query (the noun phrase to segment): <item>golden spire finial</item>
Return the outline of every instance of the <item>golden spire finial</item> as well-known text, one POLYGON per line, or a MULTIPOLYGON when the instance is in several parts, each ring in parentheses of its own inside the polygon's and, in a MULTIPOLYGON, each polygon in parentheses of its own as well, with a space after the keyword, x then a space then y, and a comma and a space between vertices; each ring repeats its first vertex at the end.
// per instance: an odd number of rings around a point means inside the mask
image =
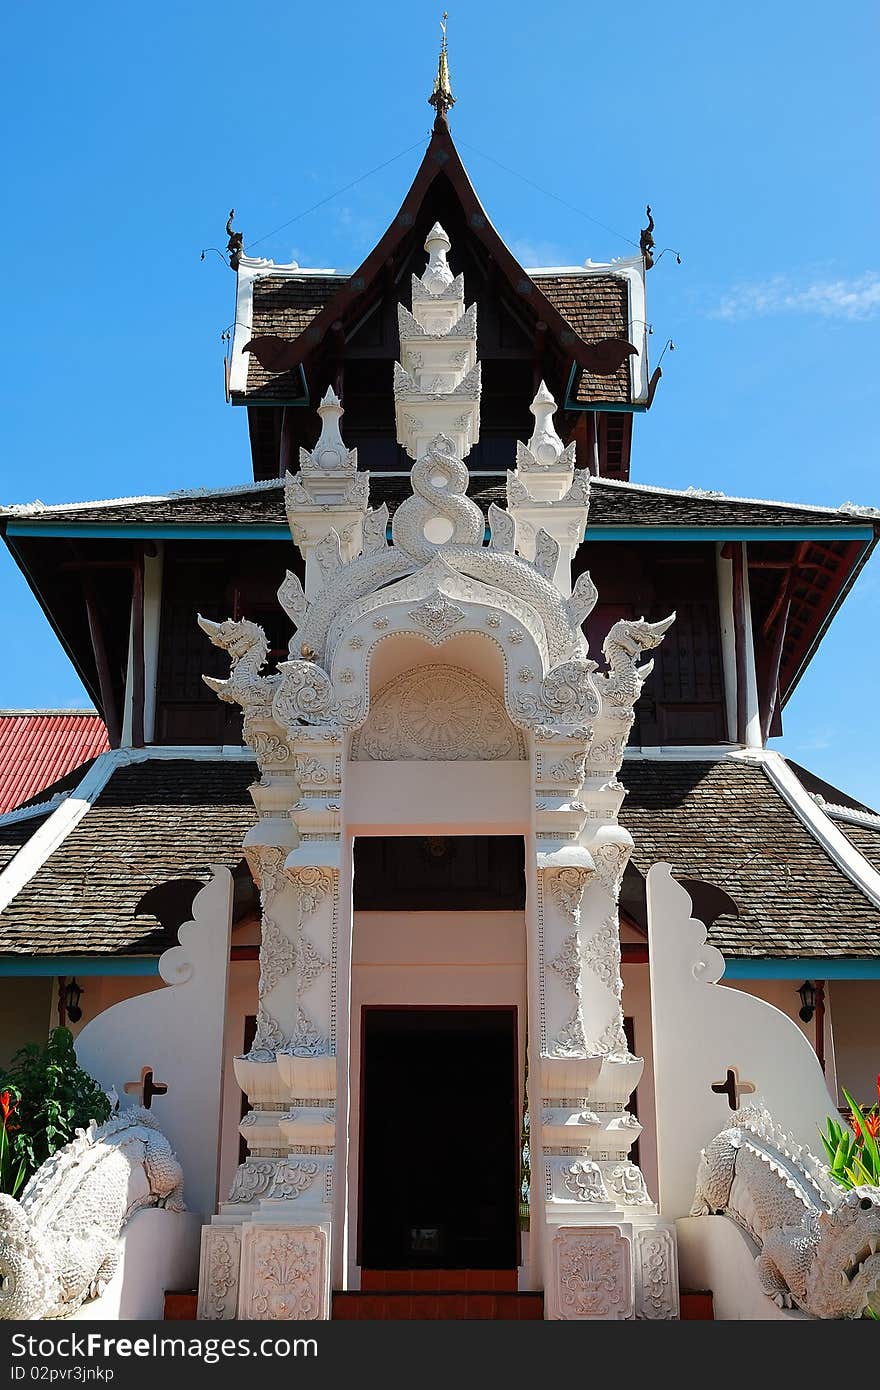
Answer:
POLYGON ((455 103, 455 98, 452 94, 447 55, 447 30, 448 12, 444 11, 440 23, 442 36, 437 75, 435 79, 432 93, 428 100, 431 105, 435 107, 438 119, 445 120, 449 111, 455 103))

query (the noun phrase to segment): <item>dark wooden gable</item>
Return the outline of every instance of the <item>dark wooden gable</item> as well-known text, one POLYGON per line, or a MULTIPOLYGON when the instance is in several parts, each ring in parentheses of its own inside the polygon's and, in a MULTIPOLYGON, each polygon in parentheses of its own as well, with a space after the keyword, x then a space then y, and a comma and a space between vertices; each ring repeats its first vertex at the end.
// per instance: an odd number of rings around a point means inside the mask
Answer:
MULTIPOLYGON (((331 384, 345 403, 345 440, 360 450, 360 466, 375 471, 409 468, 410 463, 394 441, 393 364, 398 357, 397 305, 411 303, 411 275, 421 275, 426 263, 424 243, 431 226, 439 221, 452 239, 451 268, 465 277, 466 302, 478 305, 478 352, 483 365, 481 444, 467 459, 471 470, 513 467, 516 438, 527 439, 532 423, 527 407, 542 378, 560 403, 565 402, 573 367, 600 375, 619 368, 634 350, 625 339, 625 315, 616 337, 588 343, 516 260, 490 222, 470 182, 445 122, 440 120, 400 211, 370 255, 299 332, 286 339, 277 334, 254 337, 248 347, 274 374, 270 395, 247 394, 256 477, 272 476, 296 466, 298 447, 312 447, 318 433, 314 410, 303 407, 303 385, 313 405, 331 384), (258 416, 273 415, 272 427, 258 416)), ((556 424, 565 440, 582 438, 581 466, 589 465, 593 453, 583 413, 560 411, 556 424)), ((627 472, 628 456, 610 469, 615 476, 627 472)), ((266 293, 258 281, 254 294, 266 293)))

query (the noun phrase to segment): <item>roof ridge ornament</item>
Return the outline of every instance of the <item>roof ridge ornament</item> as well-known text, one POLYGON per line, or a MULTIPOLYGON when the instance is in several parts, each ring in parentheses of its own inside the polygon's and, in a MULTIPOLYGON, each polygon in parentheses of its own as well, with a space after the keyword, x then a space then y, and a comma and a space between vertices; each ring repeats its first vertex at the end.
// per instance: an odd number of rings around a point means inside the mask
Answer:
POLYGON ((431 95, 427 102, 434 107, 437 113, 435 128, 440 121, 446 124, 448 113, 456 102, 452 93, 447 54, 447 31, 448 12, 444 11, 440 23, 442 34, 441 46, 438 64, 438 69, 431 95))

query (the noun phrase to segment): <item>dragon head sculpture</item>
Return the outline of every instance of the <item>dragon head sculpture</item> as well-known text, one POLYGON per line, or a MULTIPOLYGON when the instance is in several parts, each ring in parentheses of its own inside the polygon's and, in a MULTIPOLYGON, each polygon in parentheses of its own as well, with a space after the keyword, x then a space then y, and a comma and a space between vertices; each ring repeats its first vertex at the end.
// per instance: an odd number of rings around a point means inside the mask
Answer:
POLYGON ((32 1316, 32 1309, 36 1306, 44 1308, 57 1302, 57 1280, 53 1274, 51 1266, 45 1259, 28 1213, 16 1200, 5 1194, 0 1194, 0 1319, 25 1319, 32 1316))
POLYGON ((822 1316, 840 1318, 861 1318, 869 1307, 880 1313, 880 1189, 868 1185, 850 1189, 832 1211, 820 1213, 818 1223, 821 1236, 817 1249, 817 1256, 808 1274, 807 1285, 813 1294, 813 1303, 820 1297, 826 1306, 822 1316))
POLYGON ((227 651, 234 666, 249 655, 253 655, 258 663, 257 670, 264 664, 268 651, 268 643, 264 630, 256 623, 246 619, 236 620, 230 618, 218 623, 198 615, 197 619, 199 627, 206 633, 213 644, 227 651))

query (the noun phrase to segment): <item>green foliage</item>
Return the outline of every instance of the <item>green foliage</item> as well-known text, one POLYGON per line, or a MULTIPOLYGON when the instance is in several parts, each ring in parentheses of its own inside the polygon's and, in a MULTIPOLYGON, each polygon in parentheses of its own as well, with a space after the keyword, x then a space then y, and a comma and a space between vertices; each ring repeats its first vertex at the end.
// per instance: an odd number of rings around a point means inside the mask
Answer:
POLYGON ((0 1191, 15 1196, 24 1184, 26 1167, 23 1159, 17 1158, 13 1146, 17 1130, 16 1115, 19 1100, 7 1088, 0 1092, 0 1191))
POLYGON ((843 1093, 851 1112, 852 1129, 828 1117, 825 1132, 821 1137, 828 1159, 832 1178, 843 1188, 848 1189, 859 1186, 880 1186, 880 1147, 876 1136, 880 1127, 879 1105, 873 1105, 870 1110, 863 1110, 845 1089, 843 1093))
POLYGON ((0 1074, 0 1093, 9 1092, 10 1115, 4 1117, 0 1153, 0 1190, 14 1194, 45 1160, 75 1137, 76 1130, 87 1126, 92 1119, 100 1123, 109 1117, 111 1109, 109 1099, 96 1081, 77 1064, 71 1031, 60 1027, 53 1030, 45 1044, 28 1044, 17 1052, 7 1070, 0 1074))

